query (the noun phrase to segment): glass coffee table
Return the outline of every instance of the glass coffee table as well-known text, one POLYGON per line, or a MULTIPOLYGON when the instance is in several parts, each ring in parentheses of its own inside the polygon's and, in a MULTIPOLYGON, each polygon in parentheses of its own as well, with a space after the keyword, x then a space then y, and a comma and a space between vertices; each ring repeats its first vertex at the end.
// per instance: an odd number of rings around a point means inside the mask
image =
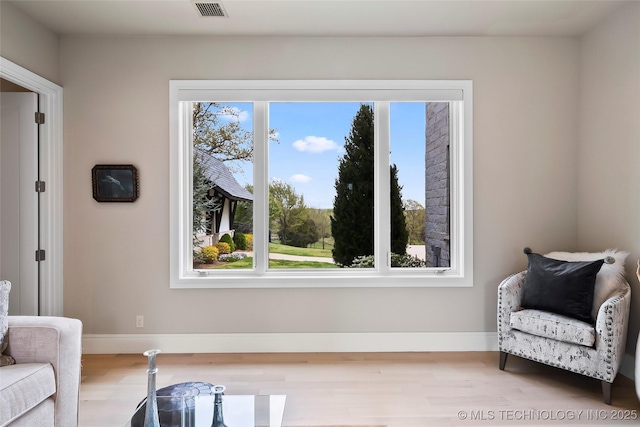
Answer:
MULTIPOLYGON (((224 422, 227 427, 282 427, 286 395, 222 395, 222 405, 224 422)), ((157 396, 161 427, 212 427, 214 404, 214 396, 201 395, 197 396, 157 396), (162 409, 162 408, 171 408, 170 412, 162 409)), ((123 427, 144 427, 145 405, 141 404, 132 417, 123 427)))

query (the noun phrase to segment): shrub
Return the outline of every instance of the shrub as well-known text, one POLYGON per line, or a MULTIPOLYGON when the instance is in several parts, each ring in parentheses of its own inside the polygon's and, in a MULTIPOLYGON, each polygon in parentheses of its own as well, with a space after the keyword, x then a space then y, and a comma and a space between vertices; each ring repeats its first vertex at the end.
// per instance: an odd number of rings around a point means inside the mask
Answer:
POLYGON ((247 241, 246 236, 244 233, 240 232, 236 232, 234 235, 233 239, 236 249, 242 250, 246 250, 247 248, 247 241))
POLYGON ((365 256, 359 256, 353 259, 351 265, 345 267, 352 268, 372 268, 374 265, 374 255, 369 255, 365 256))
POLYGON ((201 255, 205 262, 210 264, 211 263, 212 263, 218 259, 218 249, 214 246, 207 246, 203 248, 202 247, 201 255))
POLYGON ((391 267, 408 267, 417 268, 426 266, 426 262, 418 257, 405 254, 404 255, 392 253, 391 256, 391 267))
POLYGON ((245 237, 247 246, 247 250, 253 250, 253 234, 245 234, 245 237))
POLYGON ((230 254, 226 254, 220 255, 219 260, 222 261, 229 262, 233 262, 238 261, 247 257, 247 253, 234 253, 230 254))
POLYGON ((215 246, 218 250, 218 254, 222 255, 223 254, 227 254, 231 253, 231 249, 229 243, 219 242, 215 244, 215 246))
POLYGON ((229 245, 230 249, 230 253, 234 252, 236 249, 235 245, 233 240, 229 234, 224 234, 219 240, 219 242, 226 243, 229 245))
MULTIPOLYGON (((426 266, 426 262, 415 256, 407 255, 403 255, 392 253, 391 256, 391 266, 396 267, 413 268, 426 266)), ((355 258, 349 268, 370 268, 374 267, 374 257, 372 254, 367 256, 359 256, 355 258)))
POLYGON ((193 250, 193 260, 194 264, 203 264, 206 262, 203 253, 200 251, 193 250))

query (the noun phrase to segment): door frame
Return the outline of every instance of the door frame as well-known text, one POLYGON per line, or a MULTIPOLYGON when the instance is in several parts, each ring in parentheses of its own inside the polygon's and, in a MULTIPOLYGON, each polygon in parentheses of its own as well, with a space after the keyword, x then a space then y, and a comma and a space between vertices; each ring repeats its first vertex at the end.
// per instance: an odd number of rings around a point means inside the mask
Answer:
POLYGON ((0 56, 0 77, 39 94, 39 109, 46 117, 45 124, 41 125, 39 130, 40 146, 40 179, 46 182, 46 191, 40 195, 40 234, 41 248, 46 251, 46 259, 40 266, 40 314, 50 316, 63 316, 63 152, 63 89, 58 85, 0 56))

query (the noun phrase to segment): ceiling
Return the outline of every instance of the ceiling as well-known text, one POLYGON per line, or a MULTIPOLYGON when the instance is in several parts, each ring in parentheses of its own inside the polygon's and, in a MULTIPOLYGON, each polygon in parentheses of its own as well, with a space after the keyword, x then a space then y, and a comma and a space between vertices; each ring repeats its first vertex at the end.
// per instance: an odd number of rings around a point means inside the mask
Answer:
POLYGON ((220 0, 229 17, 201 17, 190 0, 11 0, 13 4, 51 30, 62 35, 202 35, 251 36, 573 36, 582 34, 625 2, 614 0, 584 1, 558 0, 467 0, 220 0))

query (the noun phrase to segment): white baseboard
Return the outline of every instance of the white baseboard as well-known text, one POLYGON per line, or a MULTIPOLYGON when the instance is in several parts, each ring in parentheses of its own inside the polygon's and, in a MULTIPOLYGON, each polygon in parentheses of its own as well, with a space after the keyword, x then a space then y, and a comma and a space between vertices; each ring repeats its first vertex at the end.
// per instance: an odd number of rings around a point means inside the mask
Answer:
POLYGON ((211 334, 89 334, 83 335, 83 354, 94 354, 141 353, 148 349, 159 348, 165 353, 290 353, 313 352, 411 352, 434 351, 498 351, 497 332, 430 332, 396 333, 255 333, 211 334))

